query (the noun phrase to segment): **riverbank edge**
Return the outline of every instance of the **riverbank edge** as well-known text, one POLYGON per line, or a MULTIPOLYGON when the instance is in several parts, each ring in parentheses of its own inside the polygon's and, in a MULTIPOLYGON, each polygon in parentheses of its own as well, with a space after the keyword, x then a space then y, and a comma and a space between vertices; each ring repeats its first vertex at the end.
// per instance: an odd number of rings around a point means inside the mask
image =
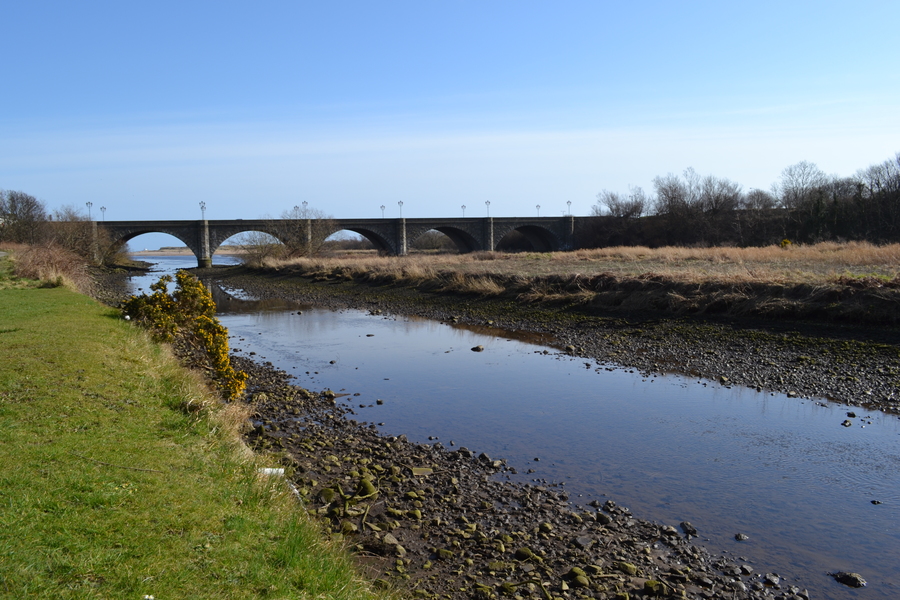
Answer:
POLYGON ((196 270, 199 276, 212 279, 224 288, 242 289, 258 298, 281 298, 336 308, 354 308, 372 312, 421 317, 466 327, 483 328, 503 336, 503 331, 522 331, 543 335, 550 344, 572 355, 649 374, 676 374, 801 398, 834 401, 900 415, 900 330, 811 319, 801 320, 672 315, 644 309, 628 310, 629 302, 623 301, 615 311, 571 299, 558 298, 541 302, 527 301, 516 297, 424 289, 408 282, 364 281, 340 275, 311 277, 288 270, 256 269, 240 266, 196 270))

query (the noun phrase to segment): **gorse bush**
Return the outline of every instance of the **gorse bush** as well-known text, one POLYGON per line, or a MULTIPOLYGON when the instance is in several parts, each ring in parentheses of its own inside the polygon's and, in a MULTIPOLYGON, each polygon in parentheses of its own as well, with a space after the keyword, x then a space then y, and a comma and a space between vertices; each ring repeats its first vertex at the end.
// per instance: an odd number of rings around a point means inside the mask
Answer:
POLYGON ((159 281, 149 286, 154 293, 133 296, 125 302, 122 308, 124 314, 149 330, 155 340, 169 342, 179 338, 188 344, 203 350, 210 362, 220 387, 230 400, 241 396, 246 386, 247 374, 233 368, 230 361, 227 330, 215 317, 216 308, 210 292, 199 280, 185 271, 178 271, 175 276, 176 290, 170 294, 167 286, 174 280, 170 275, 162 276, 159 281))

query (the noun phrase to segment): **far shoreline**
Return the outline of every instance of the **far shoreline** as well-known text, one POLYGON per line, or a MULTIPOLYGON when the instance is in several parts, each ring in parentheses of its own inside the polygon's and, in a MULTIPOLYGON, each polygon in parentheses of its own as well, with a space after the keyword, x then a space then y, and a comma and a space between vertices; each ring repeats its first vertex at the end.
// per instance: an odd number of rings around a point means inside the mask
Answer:
MULTIPOLYGON (((127 254, 132 257, 149 256, 190 256, 195 255, 188 247, 163 247, 155 250, 145 249, 137 251, 128 251, 127 254)), ((236 247, 221 247, 212 255, 229 256, 238 256, 244 254, 244 251, 236 247)))

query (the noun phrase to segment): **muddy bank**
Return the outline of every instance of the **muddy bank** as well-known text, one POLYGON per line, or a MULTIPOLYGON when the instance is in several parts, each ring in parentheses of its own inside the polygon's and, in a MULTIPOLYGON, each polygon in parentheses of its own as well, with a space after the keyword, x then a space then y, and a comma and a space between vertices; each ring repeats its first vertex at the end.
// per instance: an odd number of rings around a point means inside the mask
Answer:
POLYGON ((808 598, 808 593, 774 573, 757 573, 749 562, 712 556, 690 541, 698 532, 688 523, 659 525, 638 519, 612 501, 575 507, 562 487, 528 485, 505 480, 516 470, 500 458, 435 444, 414 444, 402 437, 381 437, 373 425, 355 421, 352 409, 337 405, 333 392, 313 393, 291 385, 290 375, 236 356, 235 365, 251 374, 247 393, 254 403, 254 426, 246 439, 258 451, 278 453, 307 509, 320 516, 333 537, 345 541, 361 558, 377 584, 400 589, 419 598, 629 598, 664 597, 753 599, 758 598, 808 598))
POLYGON ((676 373, 806 398, 825 398, 845 403, 900 414, 900 333, 895 329, 830 323, 812 320, 798 321, 716 317, 665 317, 646 311, 605 311, 575 303, 539 304, 483 296, 424 292, 403 286, 359 284, 343 280, 317 281, 278 272, 258 274, 237 266, 198 271, 204 278, 210 277, 225 288, 242 289, 259 298, 283 298, 337 308, 350 308, 418 316, 467 326, 538 332, 552 338, 557 346, 579 356, 638 369, 645 373, 676 373))

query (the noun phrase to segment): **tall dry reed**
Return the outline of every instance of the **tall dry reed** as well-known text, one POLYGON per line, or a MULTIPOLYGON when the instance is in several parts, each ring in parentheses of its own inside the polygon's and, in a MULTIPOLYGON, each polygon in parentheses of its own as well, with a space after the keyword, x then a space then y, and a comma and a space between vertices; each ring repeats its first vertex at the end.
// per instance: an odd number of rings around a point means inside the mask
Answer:
POLYGON ((652 274, 680 281, 758 282, 787 284, 800 283, 814 284, 831 283, 841 278, 871 276, 892 279, 900 273, 900 244, 879 246, 863 242, 836 243, 827 242, 813 245, 795 245, 746 248, 728 247, 698 248, 672 247, 655 248, 639 247, 616 247, 579 250, 571 252, 506 254, 496 253, 391 256, 357 255, 341 257, 305 258, 269 263, 272 268, 293 268, 313 276, 341 272, 358 274, 372 280, 424 279, 444 272, 529 277, 560 275, 590 275, 605 273, 628 277, 652 274))

